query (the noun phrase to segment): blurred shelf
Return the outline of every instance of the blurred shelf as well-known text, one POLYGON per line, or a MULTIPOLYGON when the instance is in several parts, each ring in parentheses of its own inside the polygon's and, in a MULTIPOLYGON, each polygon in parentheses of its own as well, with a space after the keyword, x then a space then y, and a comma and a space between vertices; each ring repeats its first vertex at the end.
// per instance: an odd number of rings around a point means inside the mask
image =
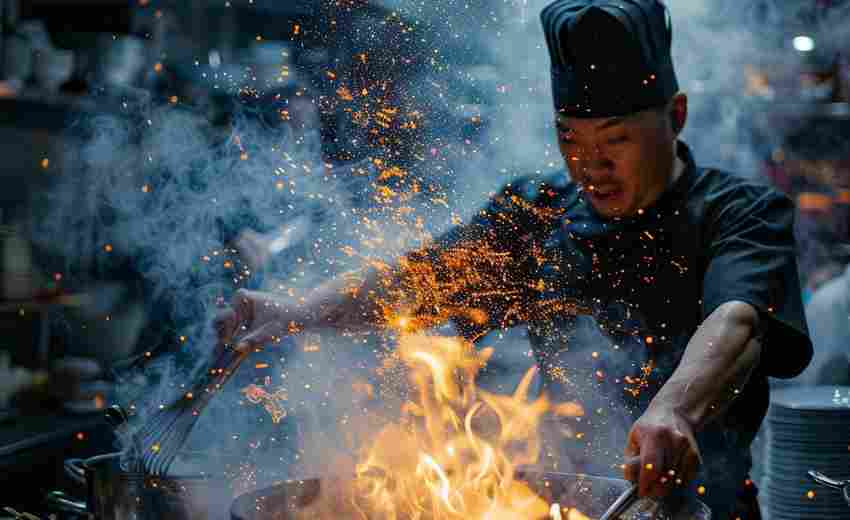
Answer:
POLYGON ((21 128, 52 131, 60 131, 67 128, 68 124, 83 115, 100 114, 110 114, 128 117, 132 115, 123 105, 120 98, 100 99, 96 100, 88 96, 82 97, 67 95, 42 95, 35 93, 20 93, 12 95, 0 97, 0 125, 21 128))

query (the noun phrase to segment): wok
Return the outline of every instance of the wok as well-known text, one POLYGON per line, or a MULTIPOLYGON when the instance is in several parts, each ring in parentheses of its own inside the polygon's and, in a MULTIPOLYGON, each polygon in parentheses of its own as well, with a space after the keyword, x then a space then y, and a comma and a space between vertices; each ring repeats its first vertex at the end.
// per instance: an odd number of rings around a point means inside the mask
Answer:
MULTIPOLYGON (((335 520, 360 520, 363 516, 350 504, 351 492, 350 481, 338 478, 316 478, 289 481, 241 496, 234 501, 230 511, 230 520, 321 520, 328 518, 335 520)), ((598 518, 630 485, 629 481, 604 477, 576 474, 545 472, 518 472, 517 478, 528 483, 533 490, 550 503, 558 502, 562 507, 576 508, 592 518, 598 518)), ((679 498, 676 503, 669 504, 667 520, 711 520, 711 513, 707 506, 695 498, 679 498)))

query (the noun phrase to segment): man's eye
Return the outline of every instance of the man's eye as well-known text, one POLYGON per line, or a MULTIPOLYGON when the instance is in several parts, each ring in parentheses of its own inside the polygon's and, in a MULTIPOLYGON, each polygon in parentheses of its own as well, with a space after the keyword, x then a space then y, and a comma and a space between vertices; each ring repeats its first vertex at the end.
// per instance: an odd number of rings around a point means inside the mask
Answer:
POLYGON ((608 142, 610 144, 619 144, 624 143, 628 141, 628 137, 624 135, 623 136, 619 136, 609 139, 608 142))
POLYGON ((559 138, 560 142, 566 144, 571 144, 569 145, 575 144, 575 142, 572 138, 570 134, 565 132, 561 132, 560 134, 559 132, 559 138))

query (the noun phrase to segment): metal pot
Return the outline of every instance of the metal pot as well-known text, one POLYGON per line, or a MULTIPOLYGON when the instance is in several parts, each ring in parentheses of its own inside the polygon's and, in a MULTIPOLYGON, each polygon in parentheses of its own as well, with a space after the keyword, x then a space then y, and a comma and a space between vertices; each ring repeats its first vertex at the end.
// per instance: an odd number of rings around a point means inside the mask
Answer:
POLYGON ((171 477, 157 477, 124 469, 121 462, 122 453, 116 452, 85 459, 69 459, 65 461, 65 472, 70 478, 84 486, 86 490, 86 503, 73 500, 61 492, 53 492, 48 495, 48 504, 51 508, 82 515, 99 520, 138 520, 167 518, 171 520, 202 520, 224 518, 233 498, 233 493, 228 480, 203 475, 171 477))

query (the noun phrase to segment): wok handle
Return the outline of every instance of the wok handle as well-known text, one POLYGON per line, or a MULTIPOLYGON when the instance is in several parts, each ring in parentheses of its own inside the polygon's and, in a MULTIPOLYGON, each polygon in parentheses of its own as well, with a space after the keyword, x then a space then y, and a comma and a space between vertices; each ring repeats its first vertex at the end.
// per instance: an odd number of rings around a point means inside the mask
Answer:
POLYGON ((72 458, 64 460, 64 470, 66 475, 74 481, 81 485, 86 486, 87 482, 84 466, 84 459, 72 458))

